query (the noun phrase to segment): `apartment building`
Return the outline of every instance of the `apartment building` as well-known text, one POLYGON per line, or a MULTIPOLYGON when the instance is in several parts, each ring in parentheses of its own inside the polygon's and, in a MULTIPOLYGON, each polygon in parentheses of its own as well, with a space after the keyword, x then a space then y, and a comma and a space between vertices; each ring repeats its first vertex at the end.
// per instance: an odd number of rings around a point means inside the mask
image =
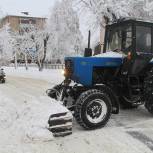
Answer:
POLYGON ((37 27, 39 29, 43 29, 44 26, 46 22, 46 18, 39 17, 35 17, 28 14, 28 12, 22 12, 24 13, 13 15, 7 15, 1 19, 0 26, 1 27, 2 27, 7 24, 9 24, 9 27, 10 25, 12 31, 21 33, 23 28, 26 29, 24 28, 29 28, 31 25, 37 27))

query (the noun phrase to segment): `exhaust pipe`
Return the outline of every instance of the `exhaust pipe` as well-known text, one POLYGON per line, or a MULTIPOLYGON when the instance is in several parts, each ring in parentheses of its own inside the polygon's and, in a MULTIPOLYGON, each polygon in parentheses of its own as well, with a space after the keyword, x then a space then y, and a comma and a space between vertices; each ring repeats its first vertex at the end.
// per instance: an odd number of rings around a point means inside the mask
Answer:
POLYGON ((91 33, 89 29, 88 40, 88 48, 85 48, 84 57, 88 57, 92 56, 92 48, 91 50, 90 45, 91 33))

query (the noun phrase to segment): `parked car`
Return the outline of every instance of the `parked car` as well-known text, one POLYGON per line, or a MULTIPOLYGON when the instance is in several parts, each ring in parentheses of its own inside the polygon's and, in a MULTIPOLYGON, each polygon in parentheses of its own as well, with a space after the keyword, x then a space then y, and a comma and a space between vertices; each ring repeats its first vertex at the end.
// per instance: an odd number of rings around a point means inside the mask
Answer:
POLYGON ((0 71, 0 81, 1 83, 5 83, 5 81, 6 77, 5 79, 6 76, 3 68, 1 68, 0 71))

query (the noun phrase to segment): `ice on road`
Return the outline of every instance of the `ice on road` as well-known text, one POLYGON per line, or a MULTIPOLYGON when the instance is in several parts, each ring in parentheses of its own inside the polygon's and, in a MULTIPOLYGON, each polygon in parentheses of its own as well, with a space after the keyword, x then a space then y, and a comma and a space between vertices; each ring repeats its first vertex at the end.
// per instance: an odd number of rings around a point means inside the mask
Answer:
POLYGON ((46 96, 45 90, 60 82, 64 79, 61 75, 60 70, 46 70, 43 72, 39 72, 35 69, 32 68, 28 71, 23 70, 25 69, 19 68, 18 70, 14 70, 14 68, 5 68, 7 76, 6 84, 0 84, 0 138, 0 153, 149 153, 153 152, 153 119, 151 115, 145 110, 143 106, 138 109, 121 111, 119 115, 112 115, 112 116, 107 126, 101 129, 90 131, 84 131, 74 120, 73 131, 73 135, 62 138, 53 138, 51 133, 47 129, 47 122, 50 114, 58 111, 65 110, 62 106, 53 100, 46 96))

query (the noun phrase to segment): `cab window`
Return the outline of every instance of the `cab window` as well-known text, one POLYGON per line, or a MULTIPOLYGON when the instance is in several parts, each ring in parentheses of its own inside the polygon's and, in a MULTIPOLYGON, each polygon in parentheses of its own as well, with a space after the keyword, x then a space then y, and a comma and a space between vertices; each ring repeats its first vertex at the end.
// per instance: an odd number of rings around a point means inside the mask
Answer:
POLYGON ((149 27, 140 26, 136 26, 136 52, 144 52, 148 53, 151 52, 151 28, 149 27))
POLYGON ((112 51, 117 50, 115 49, 121 50, 121 41, 122 43, 121 34, 121 30, 118 26, 118 28, 111 29, 109 32, 108 37, 107 50, 112 51))
POLYGON ((132 27, 130 26, 126 27, 122 30, 122 51, 124 52, 128 52, 132 50, 132 27))
POLYGON ((108 38, 107 41, 107 50, 110 51, 121 50, 119 51, 127 52, 132 49, 132 28, 129 24, 128 26, 116 27, 117 28, 111 27, 113 28, 109 30, 107 38, 108 38))

